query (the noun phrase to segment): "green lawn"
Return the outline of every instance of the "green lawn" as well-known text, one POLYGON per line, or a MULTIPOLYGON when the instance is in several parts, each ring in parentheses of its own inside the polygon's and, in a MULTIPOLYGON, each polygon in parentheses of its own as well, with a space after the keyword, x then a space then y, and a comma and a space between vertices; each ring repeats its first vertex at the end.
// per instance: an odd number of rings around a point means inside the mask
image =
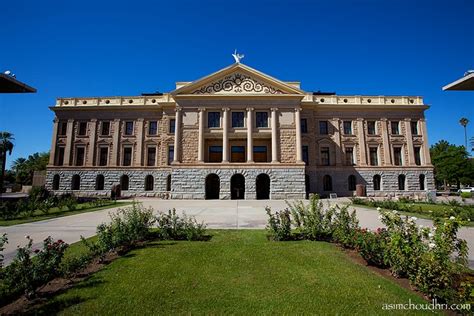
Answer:
MULTIPOLYGON (((76 315, 106 314, 110 315, 165 314, 315 314, 381 314, 383 303, 408 303, 410 299, 414 303, 425 303, 418 296, 390 281, 375 274, 365 267, 355 263, 342 251, 333 244, 322 242, 301 241, 287 242, 268 242, 264 230, 211 230, 213 237, 210 242, 151 242, 147 247, 135 250, 115 261, 73 288, 51 299, 38 313, 76 315)), ((73 245, 69 251, 73 253, 81 252, 81 245, 73 245)))
POLYGON ((39 221, 54 218, 89 212, 101 210, 115 207, 119 207, 131 204, 133 202, 117 202, 107 205, 96 207, 90 203, 83 203, 78 205, 76 210, 72 211, 66 210, 61 210, 57 207, 50 209, 49 213, 45 214, 37 209, 33 215, 34 216, 7 220, 0 219, 0 226, 9 226, 26 223, 39 221))

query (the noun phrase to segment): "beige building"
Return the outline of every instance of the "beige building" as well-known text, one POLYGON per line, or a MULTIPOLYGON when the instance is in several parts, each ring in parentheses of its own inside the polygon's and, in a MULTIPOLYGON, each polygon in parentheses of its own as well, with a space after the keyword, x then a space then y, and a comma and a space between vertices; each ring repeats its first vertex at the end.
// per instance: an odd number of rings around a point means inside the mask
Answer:
POLYGON ((55 112, 51 157, 47 175, 47 187, 59 193, 75 191, 84 195, 109 195, 113 185, 121 185, 122 195, 153 196, 198 199, 273 199, 304 198, 307 193, 353 195, 357 184, 366 185, 368 195, 392 195, 423 194, 434 187, 424 112, 427 108, 421 97, 340 95, 302 91, 299 82, 284 82, 237 62, 227 67, 193 82, 179 82, 171 93, 125 97, 59 98, 51 109, 55 112))

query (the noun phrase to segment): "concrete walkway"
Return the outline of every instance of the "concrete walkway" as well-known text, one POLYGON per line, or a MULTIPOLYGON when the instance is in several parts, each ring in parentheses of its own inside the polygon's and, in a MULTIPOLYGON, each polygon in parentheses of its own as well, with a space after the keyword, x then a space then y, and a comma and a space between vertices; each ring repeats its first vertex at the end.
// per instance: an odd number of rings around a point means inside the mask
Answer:
MULTIPOLYGON (((280 210, 287 207, 285 201, 262 200, 258 201, 242 200, 172 200, 140 199, 145 207, 152 207, 157 211, 166 211, 175 207, 178 213, 185 212, 189 215, 194 216, 199 222, 204 221, 209 228, 238 229, 265 228, 267 221, 265 206, 271 207, 273 211, 280 210)), ((109 212, 113 212, 117 209, 108 209, 100 211, 91 212, 53 219, 37 222, 6 227, 0 227, 0 234, 7 233, 9 241, 4 252, 6 262, 11 261, 15 254, 17 245, 23 245, 27 242, 24 236, 28 235, 36 242, 34 247, 40 247, 42 240, 51 235, 55 239, 61 239, 68 243, 72 243, 80 240, 80 236, 89 237, 95 235, 96 226, 101 223, 107 221, 109 212)), ((378 217, 378 211, 361 207, 350 207, 356 209, 361 226, 371 229, 375 229, 383 226, 378 217)), ((459 231, 459 236, 468 242, 470 267, 474 269, 474 228, 464 228, 459 231)), ((331 200, 331 204, 340 204, 349 203, 347 199, 342 198, 331 200)), ((432 226, 432 221, 418 218, 417 223, 426 226, 432 226)))

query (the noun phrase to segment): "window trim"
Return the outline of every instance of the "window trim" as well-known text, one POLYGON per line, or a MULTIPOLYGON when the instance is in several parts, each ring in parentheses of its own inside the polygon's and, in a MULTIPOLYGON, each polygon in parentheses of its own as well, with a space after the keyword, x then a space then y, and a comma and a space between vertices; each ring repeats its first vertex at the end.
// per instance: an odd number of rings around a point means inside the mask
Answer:
POLYGON ((128 137, 134 136, 134 131, 135 125, 133 120, 128 120, 124 121, 124 123, 123 136, 128 137), (131 123, 132 128, 131 133, 132 134, 127 134, 127 124, 130 123, 131 123))
POLYGON ((159 134, 158 131, 159 127, 158 122, 158 120, 150 120, 148 121, 147 136, 157 136, 159 134), (150 133, 151 127, 151 126, 153 122, 156 124, 156 129, 154 134, 150 133))
POLYGON ((235 110, 237 111, 231 111, 231 128, 238 129, 243 129, 247 127, 246 121, 246 112, 244 111, 239 111, 235 110), (243 115, 243 126, 234 126, 233 124, 234 122, 233 117, 234 113, 242 113, 243 115))
POLYGON ((207 124, 206 124, 208 129, 218 129, 222 128, 222 112, 220 111, 207 111, 207 124), (218 121, 217 119, 218 126, 210 126, 210 118, 211 114, 218 114, 218 121))
POLYGON ((121 162, 121 166, 125 166, 129 167, 133 165, 133 154, 134 154, 133 150, 133 146, 129 145, 123 145, 122 147, 121 162), (125 149, 129 149, 131 150, 130 155, 130 164, 126 165, 124 164, 125 158, 125 149))
POLYGON ((270 128, 270 118, 269 111, 264 111, 258 110, 260 111, 255 111, 254 122, 254 128, 257 129, 266 129, 270 128), (266 126, 260 126, 260 128, 257 124, 258 120, 257 119, 258 113, 266 113, 266 126))

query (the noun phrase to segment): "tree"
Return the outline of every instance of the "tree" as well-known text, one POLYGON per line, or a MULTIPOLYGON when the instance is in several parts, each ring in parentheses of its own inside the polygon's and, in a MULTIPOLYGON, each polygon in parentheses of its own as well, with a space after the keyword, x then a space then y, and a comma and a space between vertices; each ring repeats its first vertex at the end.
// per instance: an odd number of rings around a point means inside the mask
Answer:
POLYGON ((444 140, 441 140, 430 148, 430 152, 435 171, 435 177, 438 182, 442 182, 446 187, 446 184, 451 184, 455 183, 459 189, 461 183, 467 184, 472 181, 471 162, 464 146, 457 146, 444 140))
POLYGON ((468 119, 463 117, 464 118, 461 118, 459 122, 464 129, 465 143, 465 148, 467 148, 467 126, 469 122, 469 120, 468 119))
POLYGON ((37 171, 46 170, 46 167, 49 161, 49 153, 45 152, 43 153, 35 153, 31 155, 27 158, 19 158, 14 161, 12 165, 12 169, 15 174, 15 182, 19 184, 30 185, 32 182, 34 172, 37 171))
POLYGON ((1 132, 0 133, 0 158, 1 162, 0 183, 0 193, 4 192, 3 191, 3 185, 5 173, 6 166, 6 162, 7 152, 10 156, 15 145, 13 143, 14 139, 13 134, 5 131, 1 132))

